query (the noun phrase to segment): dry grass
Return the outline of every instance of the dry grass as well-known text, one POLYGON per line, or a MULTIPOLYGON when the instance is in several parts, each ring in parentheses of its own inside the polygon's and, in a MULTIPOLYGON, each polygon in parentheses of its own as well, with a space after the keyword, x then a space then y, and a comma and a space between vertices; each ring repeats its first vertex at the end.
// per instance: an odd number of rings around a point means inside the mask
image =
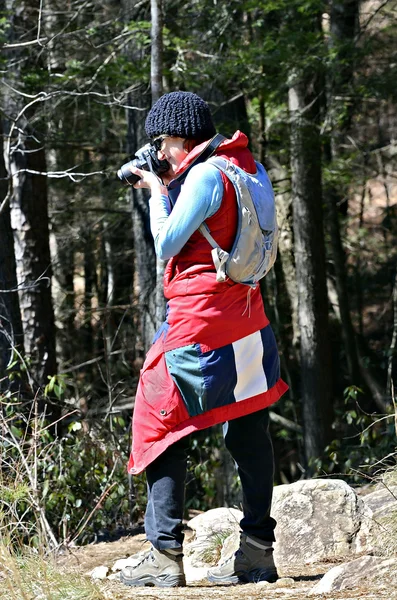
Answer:
POLYGON ((11 551, 9 545, 3 540, 0 544, 0 600, 104 600, 105 596, 91 580, 76 572, 68 572, 57 567, 51 557, 44 557, 29 550, 18 553, 11 551))
POLYGON ((395 466, 388 469, 382 476, 381 482, 389 491, 394 500, 394 501, 390 509, 383 515, 378 516, 376 520, 379 528, 379 534, 376 540, 376 550, 381 555, 391 557, 397 556, 397 492, 397 467, 395 466))
MULTIPOLYGON (((387 486, 388 487, 392 487, 397 486, 397 465, 386 470, 384 474, 383 475, 382 480, 383 484, 387 486)), ((397 505, 397 501, 396 499, 396 503, 397 505)))
POLYGON ((397 501, 396 504, 396 509, 385 516, 378 517, 377 521, 380 530, 379 537, 376 542, 377 552, 382 555, 390 557, 397 556, 397 501))
POLYGON ((221 555, 223 545, 225 541, 233 531, 231 530, 226 530, 215 534, 211 536, 209 544, 200 554, 199 557, 202 561, 210 566, 215 566, 219 562, 221 555))

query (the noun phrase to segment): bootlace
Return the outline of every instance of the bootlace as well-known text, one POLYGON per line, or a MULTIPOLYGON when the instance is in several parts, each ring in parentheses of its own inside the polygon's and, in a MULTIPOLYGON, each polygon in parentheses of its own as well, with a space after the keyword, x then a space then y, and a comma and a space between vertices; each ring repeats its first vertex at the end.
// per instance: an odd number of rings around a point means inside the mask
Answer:
POLYGON ((152 562, 154 561, 154 556, 152 550, 152 549, 149 550, 144 552, 141 557, 139 561, 136 565, 136 567, 140 565, 145 562, 148 562, 150 558, 151 563, 152 562))

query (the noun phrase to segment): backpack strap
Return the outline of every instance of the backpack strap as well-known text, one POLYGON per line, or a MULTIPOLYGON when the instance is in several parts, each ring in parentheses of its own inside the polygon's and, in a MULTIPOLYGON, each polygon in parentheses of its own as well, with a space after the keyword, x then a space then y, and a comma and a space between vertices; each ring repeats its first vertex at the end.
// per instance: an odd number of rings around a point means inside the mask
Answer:
MULTIPOLYGON (((214 157, 210 157, 207 162, 215 166, 220 170, 230 179, 230 177, 227 173, 227 168, 230 163, 227 159, 220 157, 216 156, 214 157)), ((205 221, 200 225, 199 229, 202 234, 207 240, 214 249, 219 246, 211 235, 210 230, 205 221)))
POLYGON ((210 233, 207 223, 203 222, 199 230, 213 248, 211 253, 216 270, 216 281, 224 281, 228 275, 233 281, 255 288, 258 282, 272 267, 276 258, 277 248, 277 225, 274 202, 274 196, 267 175, 268 187, 258 180, 259 187, 255 187, 254 183, 249 177, 259 178, 259 166, 255 174, 247 173, 229 160, 217 156, 208 159, 207 163, 212 164, 222 172, 233 185, 236 196, 238 215, 237 230, 235 239, 232 247, 228 253, 221 249, 210 233), (267 215, 265 210, 270 201, 271 205, 267 215), (264 217, 262 221, 264 230, 261 226, 260 216, 264 217), (272 198, 267 196, 271 190, 272 198))
MULTIPOLYGON (((226 264, 229 257, 229 253, 222 249, 220 247, 212 236, 209 228, 206 222, 204 221, 199 228, 200 233, 205 237, 213 249, 211 252, 214 265, 216 269, 217 276, 216 278, 219 283, 225 281, 227 276, 226 271, 226 264)), ((230 163, 227 159, 216 156, 208 159, 208 163, 212 164, 225 174, 232 182, 235 188, 236 188, 234 181, 227 172, 227 168, 230 163)), ((237 188, 236 193, 237 195, 237 188)))
POLYGON ((225 281, 227 276, 226 271, 226 263, 229 257, 229 253, 221 249, 212 236, 208 227, 204 221, 199 228, 200 233, 205 237, 213 249, 211 252, 214 265, 216 269, 217 275, 216 279, 219 283, 225 281))
POLYGON ((215 151, 222 142, 228 138, 218 133, 212 138, 201 152, 193 161, 188 168, 184 170, 181 174, 171 181, 167 187, 170 200, 172 205, 174 205, 176 199, 179 194, 181 186, 184 182, 188 174, 192 168, 196 165, 205 161, 212 156, 215 151))

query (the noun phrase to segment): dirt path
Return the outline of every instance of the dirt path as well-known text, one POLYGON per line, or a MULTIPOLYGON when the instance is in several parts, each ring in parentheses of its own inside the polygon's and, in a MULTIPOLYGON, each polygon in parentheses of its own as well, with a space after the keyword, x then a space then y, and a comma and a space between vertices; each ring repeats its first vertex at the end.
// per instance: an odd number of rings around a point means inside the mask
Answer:
MULTIPOLYGON (((130 588, 120 584, 117 580, 97 582, 105 597, 112 600, 137 599, 162 600, 200 600, 308 600, 311 590, 324 574, 332 568, 337 563, 320 563, 313 565, 291 566, 278 569, 282 579, 275 584, 250 584, 230 586, 220 586, 204 581, 191 584, 184 588, 162 589, 152 587, 138 588, 130 588)), ((139 534, 134 536, 126 537, 114 542, 94 544, 72 550, 60 558, 59 562, 65 569, 87 574, 95 567, 104 565, 111 569, 116 560, 127 557, 148 547, 143 534, 139 534)), ((392 583, 385 580, 364 584, 353 590, 346 590, 328 595, 311 596, 323 600, 397 600, 397 591, 392 583)))

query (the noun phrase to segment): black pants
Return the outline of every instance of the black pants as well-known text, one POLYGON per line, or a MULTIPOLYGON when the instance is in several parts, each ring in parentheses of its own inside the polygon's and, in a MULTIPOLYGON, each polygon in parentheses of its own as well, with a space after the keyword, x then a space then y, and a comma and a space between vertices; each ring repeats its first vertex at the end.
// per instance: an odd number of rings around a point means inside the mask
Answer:
MULTIPOLYGON (((229 421, 224 426, 225 444, 237 465, 243 492, 243 518, 240 524, 242 531, 265 541, 273 542, 276 522, 270 516, 274 469, 273 449, 269 431, 269 416, 268 409, 263 409, 252 414, 229 421)), ((147 538, 157 550, 179 547, 183 544, 182 517, 183 519, 187 460, 188 439, 184 438, 171 446, 146 468, 148 487, 148 500, 145 518, 145 529, 147 538)))

